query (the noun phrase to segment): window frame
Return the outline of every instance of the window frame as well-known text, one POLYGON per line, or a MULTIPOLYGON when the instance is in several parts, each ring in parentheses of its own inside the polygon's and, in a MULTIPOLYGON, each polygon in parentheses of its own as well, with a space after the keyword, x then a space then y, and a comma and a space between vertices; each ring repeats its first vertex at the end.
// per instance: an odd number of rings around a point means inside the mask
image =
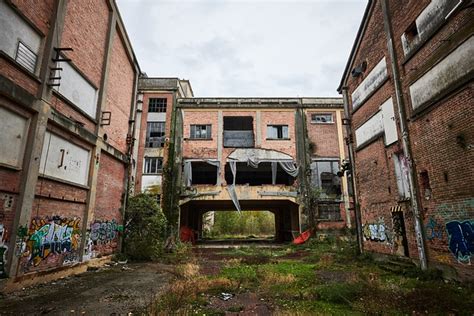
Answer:
POLYGON ((161 98, 149 98, 148 103, 148 113, 166 113, 167 109, 167 98, 159 97, 161 98), (152 100, 155 103, 153 104, 152 105, 152 100), (153 111, 152 109, 153 107, 153 111))
MULTIPOLYGON (((212 124, 190 124, 190 135, 189 139, 196 140, 211 140, 212 138, 212 124), (197 130, 198 126, 200 128, 205 127, 206 133, 206 137, 197 137, 197 130)), ((202 129, 199 129, 201 135, 198 136, 201 136, 202 134, 202 129)))
POLYGON ((335 123, 334 118, 334 113, 311 113, 311 123, 314 124, 333 124, 335 123), (330 116, 331 118, 331 120, 330 121, 326 121, 324 122, 315 120, 315 119, 313 118, 317 116, 321 116, 320 117, 326 116, 330 116))
POLYGON ((144 175, 147 175, 162 174, 163 168, 163 157, 144 157, 143 172, 144 175))
MULTIPOLYGON (((158 122, 152 121, 154 122, 147 122, 146 136, 145 143, 145 148, 163 148, 164 146, 166 134, 166 127, 165 122, 158 122), (153 124, 158 124, 163 127, 160 128, 162 133, 164 134, 162 135, 164 136, 152 137, 149 135, 152 133, 152 129, 149 127, 153 124), (150 144, 154 144, 154 141, 150 140, 150 138, 159 138, 161 137, 163 139, 162 140, 158 142, 158 146, 152 145, 150 147, 150 144)), ((155 131, 159 133, 161 131, 155 131)))
POLYGON ((265 139, 270 140, 290 140, 289 133, 289 126, 286 124, 267 124, 267 138, 265 139), (276 134, 277 136, 276 138, 272 137, 269 137, 269 129, 271 128, 277 128, 276 134), (286 126, 286 138, 284 131, 286 126), (281 131, 281 137, 278 137, 281 131))

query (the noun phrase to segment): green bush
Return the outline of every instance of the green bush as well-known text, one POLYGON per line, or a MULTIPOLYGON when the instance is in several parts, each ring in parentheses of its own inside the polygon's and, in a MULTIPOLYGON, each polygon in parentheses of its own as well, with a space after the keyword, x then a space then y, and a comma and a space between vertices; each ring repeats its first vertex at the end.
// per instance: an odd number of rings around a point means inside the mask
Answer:
POLYGON ((167 221, 156 200, 156 198, 147 194, 139 194, 130 198, 125 215, 126 221, 124 243, 124 251, 131 259, 140 260, 157 260, 163 253, 163 245, 166 238, 166 231, 167 221))

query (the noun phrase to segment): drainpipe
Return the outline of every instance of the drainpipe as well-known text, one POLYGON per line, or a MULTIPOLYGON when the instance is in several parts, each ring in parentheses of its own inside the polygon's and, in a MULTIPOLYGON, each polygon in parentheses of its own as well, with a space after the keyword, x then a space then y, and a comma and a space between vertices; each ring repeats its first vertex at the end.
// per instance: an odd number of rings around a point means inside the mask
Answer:
MULTIPOLYGON (((360 206, 358 202, 358 192, 355 179, 356 179, 354 150, 353 146, 351 125, 350 121, 345 123, 346 133, 347 137, 346 142, 348 149, 349 159, 350 163, 351 183, 353 190, 353 202, 355 215, 358 246, 358 252, 359 254, 363 253, 362 223, 361 219, 360 206)), ((348 93, 348 89, 345 85, 342 90, 344 109, 344 113, 345 119, 350 119, 349 102, 348 93)))
POLYGON ((415 226, 415 231, 416 239, 420 262, 420 267, 423 271, 427 269, 427 261, 423 235, 422 224, 420 213, 420 209, 418 201, 418 191, 415 182, 415 175, 414 166, 409 138, 409 133, 403 97, 403 93, 400 81, 400 77, 397 65, 397 56, 393 41, 393 35, 391 23, 391 18, 388 6, 387 0, 382 0, 381 2, 384 19, 384 26, 387 37, 387 47, 389 52, 394 83, 398 112, 400 120, 399 121, 400 130, 402 135, 402 146, 404 155, 407 161, 409 185, 411 193, 411 204, 413 211, 415 226))

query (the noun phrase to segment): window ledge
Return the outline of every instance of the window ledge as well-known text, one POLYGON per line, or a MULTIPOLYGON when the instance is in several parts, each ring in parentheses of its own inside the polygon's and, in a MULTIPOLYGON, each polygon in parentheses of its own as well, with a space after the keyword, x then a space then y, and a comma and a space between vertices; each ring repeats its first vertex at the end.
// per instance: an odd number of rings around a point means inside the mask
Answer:
POLYGON ((189 141, 211 141, 214 139, 212 138, 185 138, 182 140, 189 141))
POLYGON ((288 141, 292 139, 288 138, 266 138, 266 140, 273 141, 288 141))
POLYGON ((318 221, 323 222, 344 222, 344 220, 342 219, 330 219, 318 218, 318 221))
POLYGON ((311 121, 311 124, 322 125, 331 125, 336 123, 334 122, 315 122, 311 121))
POLYGON ((156 175, 161 175, 164 173, 161 171, 157 173, 144 173, 141 175, 145 176, 149 175, 158 176, 156 175))

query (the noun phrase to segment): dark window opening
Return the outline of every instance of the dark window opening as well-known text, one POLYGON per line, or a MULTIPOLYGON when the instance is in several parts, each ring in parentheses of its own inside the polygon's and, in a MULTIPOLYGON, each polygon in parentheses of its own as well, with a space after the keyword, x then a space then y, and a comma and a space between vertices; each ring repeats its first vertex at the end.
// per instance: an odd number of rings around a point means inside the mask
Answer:
POLYGON ((165 135, 165 122, 148 122, 147 125, 147 130, 145 147, 153 148, 164 147, 165 135))
MULTIPOLYGON (((244 162, 237 162, 236 165, 237 172, 236 173, 236 178, 235 185, 243 185, 247 184, 251 186, 265 185, 266 184, 272 185, 272 171, 270 162, 260 162, 257 169, 247 165, 248 164, 244 162)), ((276 180, 275 184, 291 186, 294 183, 295 179, 291 176, 286 173, 279 165, 277 168, 276 180)), ((226 164, 225 169, 225 179, 228 185, 233 183, 233 175, 230 168, 229 164, 226 164)))
POLYGON ((339 160, 329 160, 319 160, 311 162, 312 183, 315 187, 319 188, 320 192, 320 199, 330 199, 337 200, 341 199, 342 190, 341 187, 341 178, 336 175, 339 170, 339 160))
POLYGON ((431 198, 431 189, 429 176, 427 170, 420 172, 420 182, 422 190, 424 196, 427 200, 431 198))
POLYGON ((253 119, 253 117, 234 117, 230 116, 228 117, 224 117, 224 147, 239 148, 250 148, 254 147, 253 119))
POLYGON ((341 216, 340 205, 339 203, 319 203, 318 205, 319 215, 319 219, 323 219, 333 221, 338 221, 342 220, 341 216))
POLYGON ((165 98, 150 98, 149 101, 149 105, 148 112, 157 112, 162 113, 166 112, 167 103, 167 99, 165 98))
POLYGON ((217 174, 218 168, 205 162, 191 162, 192 170, 192 185, 204 184, 215 185, 217 184, 217 179, 218 175, 217 174))
POLYGON ((416 23, 416 21, 413 21, 408 27, 406 31, 405 32, 406 36, 408 40, 413 40, 418 34, 418 29, 416 23))
POLYGON ((211 125, 191 125, 190 128, 190 138, 193 139, 211 139, 211 125))
POLYGON ((144 169, 144 174, 155 174, 160 173, 162 172, 163 164, 163 158, 161 157, 147 157, 145 158, 144 169))
POLYGON ((267 125, 267 139, 289 139, 289 136, 288 125, 267 125))

